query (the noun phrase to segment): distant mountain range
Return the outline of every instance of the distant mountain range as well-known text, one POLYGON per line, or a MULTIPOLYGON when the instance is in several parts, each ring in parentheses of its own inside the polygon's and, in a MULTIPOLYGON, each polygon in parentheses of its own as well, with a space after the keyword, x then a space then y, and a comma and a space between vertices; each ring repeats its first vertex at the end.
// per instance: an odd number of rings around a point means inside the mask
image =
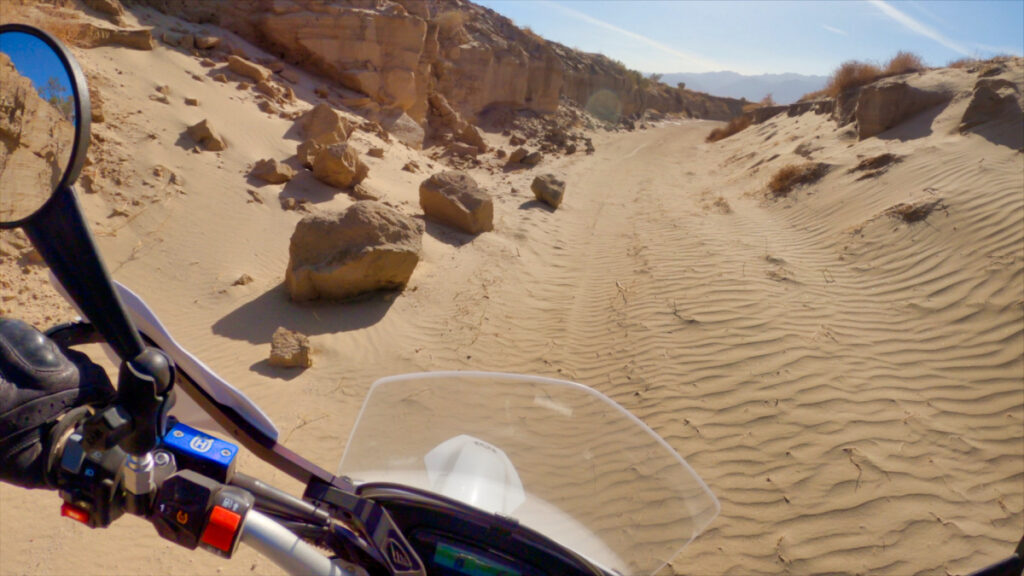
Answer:
POLYGON ((727 71, 704 73, 672 73, 663 75, 661 81, 673 87, 680 82, 685 82, 687 89, 722 97, 743 98, 756 102, 762 100, 769 92, 777 104, 791 104, 805 94, 823 89, 829 77, 790 73, 782 74, 769 74, 749 76, 727 71))

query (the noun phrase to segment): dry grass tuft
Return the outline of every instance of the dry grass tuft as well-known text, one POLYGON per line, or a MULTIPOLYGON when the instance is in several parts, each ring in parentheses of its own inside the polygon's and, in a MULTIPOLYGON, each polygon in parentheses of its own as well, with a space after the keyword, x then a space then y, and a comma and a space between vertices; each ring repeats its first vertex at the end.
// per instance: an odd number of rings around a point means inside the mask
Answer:
POLYGON ((532 39, 542 44, 546 44, 547 40, 535 32, 528 26, 522 28, 523 33, 532 39))
POLYGON ((927 68, 920 57, 913 53, 906 51, 899 51, 887 64, 884 74, 887 76, 891 76, 924 70, 927 68))
POLYGON ((437 24, 442 34, 447 35, 451 35, 463 27, 470 17, 468 13, 457 10, 449 10, 438 14, 433 20, 437 24))
POLYGON ((885 153, 880 155, 863 160, 856 166, 850 169, 848 173, 870 170, 877 170, 899 162, 903 159, 896 155, 889 153, 885 153))
POLYGON ((752 118, 746 114, 732 118, 725 127, 717 128, 713 129, 706 138, 706 142, 716 142, 728 137, 745 129, 750 126, 752 122, 752 118))
POLYGON ((853 60, 842 63, 832 74, 823 90, 805 94, 799 101, 815 100, 824 97, 836 98, 841 94, 848 91, 871 83, 881 78, 923 70, 927 68, 920 57, 913 53, 906 51, 899 51, 886 65, 884 69, 875 64, 853 60))
POLYGON ((900 203, 886 210, 884 214, 901 220, 906 223, 914 223, 925 220, 934 210, 945 208, 941 200, 932 200, 923 202, 911 203, 900 203))
POLYGON ((984 61, 974 58, 966 57, 968 58, 963 58, 950 62, 946 67, 957 69, 962 69, 974 67, 979 65, 984 61))
POLYGON ((821 179, 829 171, 829 166, 824 163, 811 162, 800 165, 787 165, 777 171, 768 184, 769 191, 772 197, 778 198, 785 197, 794 187, 813 183, 821 179))
POLYGON ((869 84, 881 76, 882 72, 880 68, 873 64, 851 60, 843 63, 834 71, 826 86, 825 91, 830 97, 836 97, 849 90, 869 84))

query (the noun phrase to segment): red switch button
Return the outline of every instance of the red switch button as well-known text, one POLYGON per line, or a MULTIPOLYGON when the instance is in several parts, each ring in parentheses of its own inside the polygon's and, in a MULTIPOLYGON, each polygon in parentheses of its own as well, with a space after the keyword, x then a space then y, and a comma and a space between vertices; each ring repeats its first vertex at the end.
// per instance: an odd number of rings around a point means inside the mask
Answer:
POLYGON ((61 508, 61 516, 70 518, 84 524, 88 525, 91 517, 90 513, 86 510, 73 505, 67 502, 63 502, 61 508))
POLYGON ((220 506, 214 506, 211 512, 207 526, 202 535, 201 541, 224 552, 230 552, 241 521, 241 516, 220 506))

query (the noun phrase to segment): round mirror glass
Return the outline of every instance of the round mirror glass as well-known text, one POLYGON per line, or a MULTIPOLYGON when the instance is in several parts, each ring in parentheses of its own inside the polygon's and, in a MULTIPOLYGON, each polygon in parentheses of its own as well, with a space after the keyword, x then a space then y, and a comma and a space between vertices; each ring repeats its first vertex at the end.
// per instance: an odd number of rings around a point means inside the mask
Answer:
POLYGON ((79 121, 73 73, 55 47, 39 36, 20 31, 2 30, 0 34, 0 222, 17 222, 25 219, 41 208, 60 184, 71 167, 79 121))

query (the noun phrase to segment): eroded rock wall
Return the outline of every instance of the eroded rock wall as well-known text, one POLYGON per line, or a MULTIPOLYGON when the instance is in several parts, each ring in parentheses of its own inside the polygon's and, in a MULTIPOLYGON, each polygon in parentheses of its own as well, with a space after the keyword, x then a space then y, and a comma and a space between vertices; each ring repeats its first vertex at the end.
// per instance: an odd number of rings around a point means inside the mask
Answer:
POLYGON ((137 0, 166 13, 227 28, 289 62, 330 77, 346 87, 367 94, 388 116, 403 112, 422 125, 429 113, 428 96, 435 91, 445 96, 453 108, 466 119, 474 122, 488 107, 504 106, 550 114, 564 97, 581 106, 613 106, 621 117, 634 116, 651 107, 663 112, 688 112, 691 116, 726 119, 739 113, 740 103, 647 82, 621 64, 600 55, 580 53, 516 27, 510 19, 464 0, 137 0))

